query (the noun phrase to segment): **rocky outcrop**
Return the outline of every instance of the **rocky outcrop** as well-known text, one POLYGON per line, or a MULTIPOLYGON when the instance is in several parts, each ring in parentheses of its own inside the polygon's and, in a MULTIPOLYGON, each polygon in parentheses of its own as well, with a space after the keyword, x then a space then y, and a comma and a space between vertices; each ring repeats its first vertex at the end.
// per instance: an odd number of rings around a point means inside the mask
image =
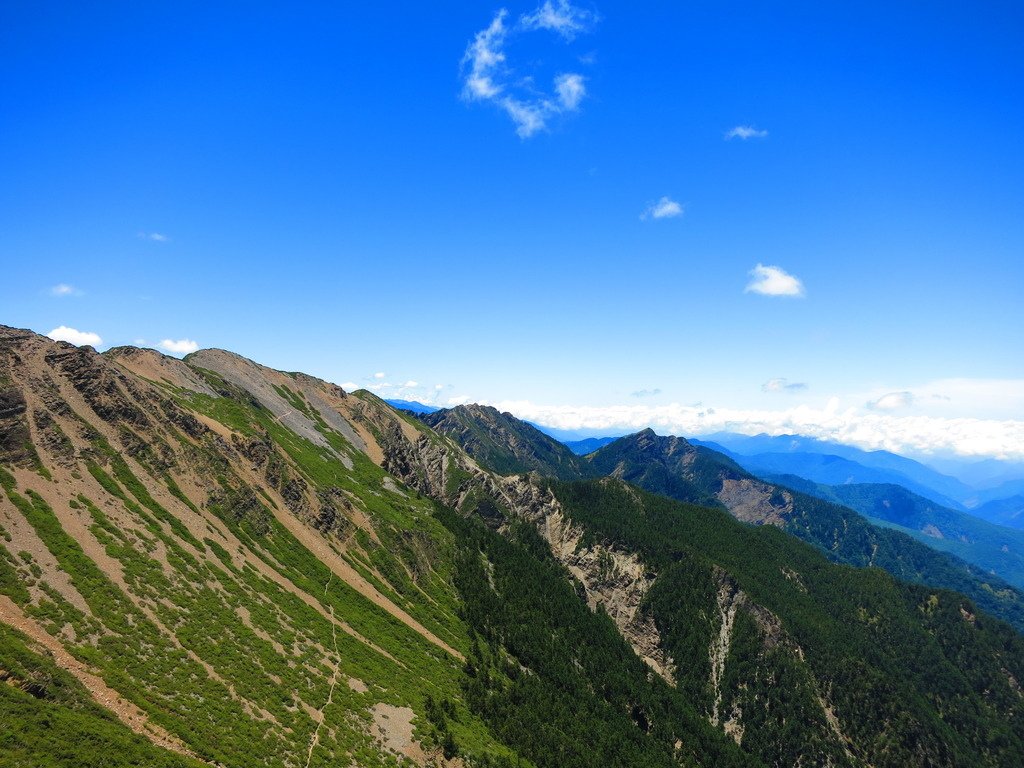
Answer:
POLYGON ((78 347, 58 341, 45 355, 45 362, 58 376, 70 383, 96 415, 109 424, 125 424, 140 428, 150 428, 152 423, 138 403, 145 399, 141 390, 129 377, 107 364, 92 347, 78 347))
POLYGON ((27 406, 24 396, 17 387, 11 385, 0 388, 0 462, 25 466, 35 462, 35 454, 32 448, 31 435, 26 417, 27 406))
POLYGON ((646 663, 670 684, 674 684, 675 670, 673 661, 661 645, 661 638, 651 613, 643 608, 644 599, 655 580, 655 574, 645 567, 636 555, 600 544, 582 546, 583 530, 566 519, 558 507, 544 517, 539 528, 555 556, 582 585, 588 605, 594 610, 600 605, 613 620, 623 636, 646 663))
POLYGON ((793 510, 793 498, 790 492, 751 478, 722 477, 720 490, 716 493, 716 497, 730 512, 735 517, 744 522, 784 526, 793 510))

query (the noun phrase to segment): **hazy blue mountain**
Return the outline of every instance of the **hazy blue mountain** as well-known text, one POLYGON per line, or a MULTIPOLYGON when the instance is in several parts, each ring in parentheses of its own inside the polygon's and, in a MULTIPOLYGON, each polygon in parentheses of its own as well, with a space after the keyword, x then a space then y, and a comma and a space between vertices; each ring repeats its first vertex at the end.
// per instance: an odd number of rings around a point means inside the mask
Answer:
POLYGON ((1024 462, 1003 461, 995 459, 973 460, 957 457, 937 457, 926 460, 927 465, 944 474, 955 477, 970 486, 979 489, 989 489, 1014 480, 1024 480, 1024 462))
POLYGON ((385 402, 396 408, 418 414, 428 414, 437 412, 440 408, 424 404, 417 401, 412 401, 400 399, 386 399, 385 402))
POLYGON ((975 494, 975 489, 954 477, 943 474, 915 460, 887 451, 868 451, 840 443, 795 435, 770 436, 765 434, 753 436, 739 435, 732 433, 717 433, 706 437, 707 442, 713 442, 736 454, 752 457, 767 454, 785 454, 793 456, 824 455, 839 457, 866 468, 888 473, 871 475, 861 471, 851 472, 851 480, 812 477, 800 470, 795 458, 791 463, 783 464, 781 460, 763 459, 758 465, 770 471, 794 474, 829 484, 845 482, 891 482, 903 485, 926 497, 955 508, 961 508, 962 503, 975 494))
POLYGON ((612 442, 618 438, 614 437, 601 437, 599 438, 588 438, 580 440, 566 441, 565 444, 571 451, 577 455, 586 455, 612 442))
POLYGON ((969 507, 980 506, 996 500, 1010 499, 1011 497, 1024 495, 1024 480, 1014 480, 1002 483, 995 487, 978 491, 968 502, 969 507))
POLYGON ((988 521, 1004 526, 1008 526, 1016 528, 1024 528, 1024 495, 1017 495, 1006 498, 993 500, 971 510, 971 514, 988 521))
POLYGON ((939 492, 933 487, 918 482, 896 471, 866 466, 858 462, 835 455, 811 453, 764 453, 753 455, 746 455, 731 451, 729 455, 748 471, 758 476, 777 475, 793 475, 826 485, 858 484, 863 483, 900 485, 938 504, 963 511, 964 507, 960 502, 939 492))

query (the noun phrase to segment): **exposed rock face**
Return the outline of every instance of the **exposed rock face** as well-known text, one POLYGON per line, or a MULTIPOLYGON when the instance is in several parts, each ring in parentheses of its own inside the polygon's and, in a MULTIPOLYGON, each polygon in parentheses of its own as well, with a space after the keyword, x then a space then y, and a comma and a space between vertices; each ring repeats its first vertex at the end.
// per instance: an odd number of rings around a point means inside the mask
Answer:
POLYGON ((588 547, 582 547, 583 530, 578 526, 573 526, 558 508, 541 520, 539 529, 549 543, 555 556, 583 586, 588 604, 593 609, 601 605, 639 656, 657 673, 670 683, 674 683, 674 662, 661 646, 661 638, 650 612, 642 610, 643 600, 654 582, 655 574, 648 570, 634 553, 627 553, 599 544, 588 547))
POLYGON ((18 388, 12 385, 0 389, 0 462, 23 466, 34 462, 34 454, 31 448, 31 436, 27 420, 25 416, 27 407, 24 397, 18 388))
POLYGON ((722 477, 721 488, 716 494, 716 498, 739 520, 751 523, 784 526, 793 510, 793 498, 791 493, 755 479, 722 477))
POLYGON ((146 397, 132 379, 110 366, 90 347, 75 347, 69 344, 59 343, 56 347, 47 351, 44 359, 51 369, 74 387, 97 416, 107 423, 125 424, 141 428, 150 427, 150 420, 137 404, 146 397))

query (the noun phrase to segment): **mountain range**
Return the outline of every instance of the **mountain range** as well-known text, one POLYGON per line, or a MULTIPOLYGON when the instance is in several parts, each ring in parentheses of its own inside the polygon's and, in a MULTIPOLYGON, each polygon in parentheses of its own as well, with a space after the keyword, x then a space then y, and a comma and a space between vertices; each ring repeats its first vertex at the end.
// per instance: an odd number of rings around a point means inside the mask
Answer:
POLYGON ((1010 766, 1024 763, 1024 597, 1012 586, 896 531, 879 528, 848 508, 761 480, 723 454, 648 430, 619 439, 584 458, 515 417, 477 405, 414 417, 365 391, 351 392, 306 374, 277 371, 223 350, 200 350, 182 360, 132 346, 98 352, 0 325, 0 682, 0 758, 13 765, 110 766, 580 766, 1010 766))

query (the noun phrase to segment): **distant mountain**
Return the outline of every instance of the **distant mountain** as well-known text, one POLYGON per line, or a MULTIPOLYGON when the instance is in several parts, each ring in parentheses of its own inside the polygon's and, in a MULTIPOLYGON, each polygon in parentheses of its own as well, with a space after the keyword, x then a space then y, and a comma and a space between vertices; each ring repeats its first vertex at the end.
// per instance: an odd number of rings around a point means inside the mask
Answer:
POLYGON ((412 401, 400 399, 387 399, 383 401, 400 410, 405 410, 417 414, 429 414, 440 410, 440 408, 424 404, 417 401, 412 401))
POLYGON ((650 429, 612 442, 586 458, 602 473, 618 477, 647 490, 691 503, 719 503, 743 522, 774 525, 820 548, 836 561, 854 566, 878 566, 907 581, 940 585, 967 593, 994 611, 1010 610, 1020 620, 1024 619, 1024 595, 998 576, 921 543, 906 534, 874 525, 850 508, 756 478, 730 458, 703 446, 694 446, 683 438, 658 436, 650 429))
POLYGON ((564 443, 574 454, 582 456, 590 453, 617 439, 616 437, 602 437, 598 438, 588 438, 580 440, 568 441, 564 443))
POLYGON ((933 584, 964 592, 990 611, 1008 619, 1024 630, 1024 595, 1002 579, 978 567, 924 545, 907 534, 874 525, 849 508, 758 479, 727 456, 703 446, 695 446, 683 438, 658 436, 650 428, 615 440, 582 459, 514 416, 481 406, 462 406, 420 418, 453 439, 485 467, 504 474, 535 470, 550 477, 569 479, 599 475, 616 477, 651 492, 689 503, 725 508, 741 522, 774 525, 820 548, 838 562, 858 566, 876 565, 907 581, 933 584))
POLYGON ((716 433, 705 438, 751 461, 740 461, 749 471, 788 474, 793 474, 830 485, 848 482, 863 483, 897 483, 943 505, 962 509, 962 503, 975 493, 974 489, 957 479, 939 472, 915 460, 886 451, 866 451, 849 445, 795 435, 770 436, 766 435, 749 436, 730 433, 716 433), (852 463, 825 462, 810 457, 822 455, 838 457, 852 463), (821 468, 815 476, 810 475, 816 466, 821 468), (778 458, 779 454, 788 455, 789 459, 778 458))
POLYGON ((829 486, 856 483, 889 484, 901 485, 926 498, 947 507, 963 510, 963 504, 937 491, 932 486, 924 485, 899 472, 867 466, 853 460, 836 455, 801 452, 783 453, 763 453, 748 455, 730 449, 729 456, 748 471, 759 476, 792 475, 829 486))
POLYGON ((494 471, 505 475, 538 471, 542 476, 563 479, 577 479, 594 475, 590 466, 563 444, 529 424, 489 406, 470 404, 420 415, 421 420, 435 430, 452 438, 472 457, 494 471))
POLYGON ((1024 462, 992 459, 975 460, 959 457, 936 457, 927 460, 927 465, 940 472, 957 478, 969 486, 981 490, 994 488, 1004 483, 1016 480, 1024 480, 1024 462))
MULTIPOLYGON (((895 527, 932 547, 955 555, 1003 578, 1020 588, 1024 588, 1024 531, 1017 528, 994 524, 969 513, 943 507, 898 485, 886 484, 858 484, 831 486, 814 483, 792 475, 765 477, 769 481, 849 507, 874 522, 895 527)), ((1024 510, 1024 498, 1018 498, 1019 509, 1024 510)))
POLYGON ((1002 500, 1024 495, 1024 480, 1010 480, 1002 483, 995 487, 978 491, 967 503, 972 508, 979 507, 990 502, 1002 500))
POLYGON ((999 525, 1024 529, 1024 495, 1017 495, 1006 498, 993 500, 971 510, 971 514, 999 525))

